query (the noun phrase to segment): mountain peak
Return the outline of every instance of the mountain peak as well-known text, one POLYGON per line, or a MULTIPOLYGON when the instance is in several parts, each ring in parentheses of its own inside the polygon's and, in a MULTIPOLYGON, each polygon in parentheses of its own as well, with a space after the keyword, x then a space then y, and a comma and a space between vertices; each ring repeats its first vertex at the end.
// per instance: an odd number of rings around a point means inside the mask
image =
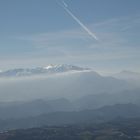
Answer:
POLYGON ((67 72, 74 71, 78 71, 91 70, 88 68, 84 68, 72 65, 67 64, 63 64, 55 65, 51 64, 49 65, 48 65, 45 67, 28 68, 24 68, 12 69, 5 71, 0 72, 0 77, 6 77, 21 76, 29 76, 33 75, 46 74, 53 74, 67 72))

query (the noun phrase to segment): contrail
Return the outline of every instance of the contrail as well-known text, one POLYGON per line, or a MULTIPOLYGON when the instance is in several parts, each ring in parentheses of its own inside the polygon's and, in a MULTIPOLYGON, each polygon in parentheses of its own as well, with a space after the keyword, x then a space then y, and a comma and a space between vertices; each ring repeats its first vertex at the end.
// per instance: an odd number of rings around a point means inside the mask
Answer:
POLYGON ((64 0, 62 2, 66 8, 67 7, 69 6, 64 2, 64 0))
POLYGON ((67 8, 69 6, 63 1, 62 0, 63 5, 62 6, 65 11, 79 24, 92 38, 96 40, 98 40, 98 39, 95 34, 88 29, 89 28, 85 26, 73 13, 67 8))

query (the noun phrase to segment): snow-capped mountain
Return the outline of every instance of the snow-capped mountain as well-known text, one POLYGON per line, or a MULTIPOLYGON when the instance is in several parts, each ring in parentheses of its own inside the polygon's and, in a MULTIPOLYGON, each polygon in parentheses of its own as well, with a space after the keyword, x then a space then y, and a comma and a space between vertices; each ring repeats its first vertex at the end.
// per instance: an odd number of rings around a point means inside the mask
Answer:
POLYGON ((21 76, 29 76, 33 75, 46 74, 53 74, 66 72, 75 71, 80 71, 89 70, 89 68, 84 68, 76 66, 65 64, 61 64, 63 65, 49 65, 45 67, 30 68, 26 68, 12 69, 5 71, 1 71, 0 73, 0 77, 6 77, 21 76))

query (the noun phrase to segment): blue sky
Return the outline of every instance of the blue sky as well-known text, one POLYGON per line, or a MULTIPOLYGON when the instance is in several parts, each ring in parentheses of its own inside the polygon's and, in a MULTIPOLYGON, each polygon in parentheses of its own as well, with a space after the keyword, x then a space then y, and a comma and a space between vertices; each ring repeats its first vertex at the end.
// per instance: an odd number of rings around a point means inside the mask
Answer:
POLYGON ((108 72, 115 72, 123 70, 130 70, 140 72, 140 42, 139 38, 140 34, 140 0, 65 0, 65 2, 68 6, 67 8, 92 32, 98 37, 98 41, 92 38, 61 6, 62 2, 61 0, 1 0, 0 3, 0 69, 5 69, 19 67, 28 67, 43 66, 51 63, 58 64, 66 63, 71 64, 91 67, 97 71, 105 73, 108 72))

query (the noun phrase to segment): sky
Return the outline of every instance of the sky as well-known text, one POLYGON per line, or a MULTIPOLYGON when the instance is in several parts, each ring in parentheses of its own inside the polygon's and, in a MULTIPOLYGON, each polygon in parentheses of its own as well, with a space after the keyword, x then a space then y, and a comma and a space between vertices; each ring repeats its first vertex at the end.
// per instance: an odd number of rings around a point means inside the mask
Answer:
POLYGON ((107 73, 118 72, 122 70, 127 70, 140 72, 140 39, 139 41, 140 33, 140 0, 63 0, 65 1, 59 0, 0 0, 0 69, 3 70, 12 68, 45 66, 49 64, 69 64, 93 68, 96 71, 103 73, 107 73), (92 37, 90 33, 96 36, 98 38, 92 37))

